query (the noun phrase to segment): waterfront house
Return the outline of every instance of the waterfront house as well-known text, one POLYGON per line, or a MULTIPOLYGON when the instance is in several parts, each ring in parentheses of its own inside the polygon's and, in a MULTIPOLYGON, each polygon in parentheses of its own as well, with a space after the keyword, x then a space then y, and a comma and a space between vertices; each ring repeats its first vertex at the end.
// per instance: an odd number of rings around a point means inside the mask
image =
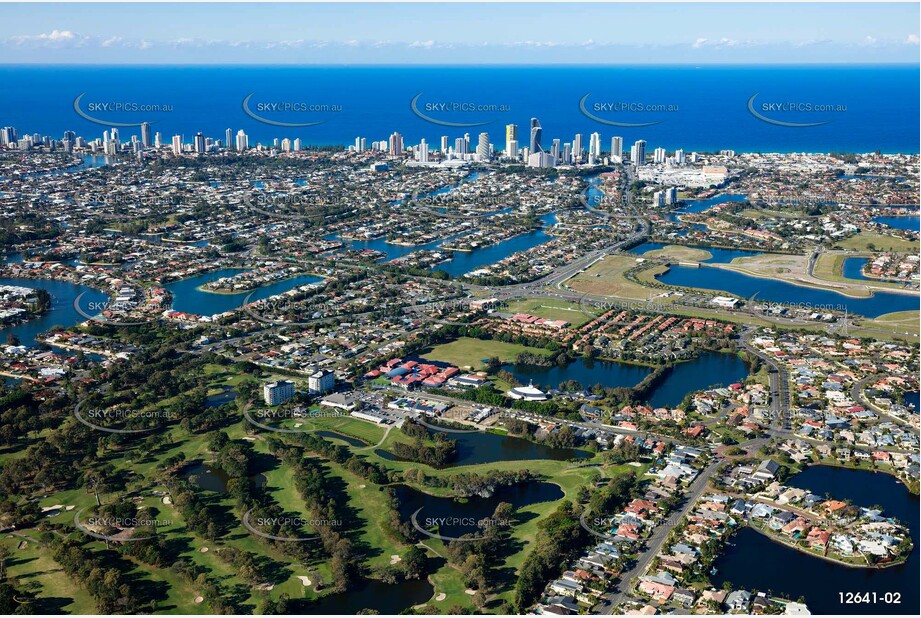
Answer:
POLYGON ((744 590, 737 590, 729 593, 725 600, 725 605, 728 610, 733 611, 738 611, 747 612, 751 603, 751 593, 744 590))

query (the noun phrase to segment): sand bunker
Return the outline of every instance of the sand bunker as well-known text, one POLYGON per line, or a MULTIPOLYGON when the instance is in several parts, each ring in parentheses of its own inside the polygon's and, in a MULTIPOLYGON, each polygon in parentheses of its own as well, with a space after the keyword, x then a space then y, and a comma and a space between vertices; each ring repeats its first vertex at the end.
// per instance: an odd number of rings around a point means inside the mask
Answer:
POLYGON ((300 580, 305 587, 308 586, 312 585, 312 583, 311 579, 307 576, 296 576, 296 578, 300 580))

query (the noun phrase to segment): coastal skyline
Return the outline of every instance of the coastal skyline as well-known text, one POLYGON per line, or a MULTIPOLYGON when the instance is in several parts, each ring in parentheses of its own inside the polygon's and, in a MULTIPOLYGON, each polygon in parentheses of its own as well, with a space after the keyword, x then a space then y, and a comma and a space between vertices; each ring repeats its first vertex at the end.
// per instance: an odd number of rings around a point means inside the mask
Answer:
POLYGON ((728 3, 696 4, 691 11, 675 3, 545 3, 536 13, 520 3, 459 4, 417 3, 279 4, 187 3, 162 11, 163 4, 31 4, 9 3, 0 5, 0 18, 8 26, 0 39, 0 63, 55 64, 426 64, 550 64, 917 63, 919 46, 919 5, 907 3, 807 3, 785 4, 728 3))

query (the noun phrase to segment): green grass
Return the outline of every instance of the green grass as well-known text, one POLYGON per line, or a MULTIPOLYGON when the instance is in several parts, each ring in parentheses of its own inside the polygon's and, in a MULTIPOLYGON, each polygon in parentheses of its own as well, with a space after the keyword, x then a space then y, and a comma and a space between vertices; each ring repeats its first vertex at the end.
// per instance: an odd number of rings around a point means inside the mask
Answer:
POLYGON ((577 328, 589 321, 590 317, 586 315, 582 311, 577 303, 561 299, 543 298, 528 298, 530 299, 514 300, 509 302, 505 311, 509 313, 525 313, 547 319, 556 320, 563 320, 571 323, 572 327, 577 328))
POLYGON ((502 362, 513 362, 518 354, 525 351, 545 355, 550 354, 547 350, 521 345, 492 340, 481 340, 467 337, 463 337, 449 343, 439 345, 421 356, 426 359, 446 362, 459 367, 472 367, 477 370, 483 368, 482 360, 497 356, 502 362))
POLYGON ((95 604, 90 594, 62 571, 62 567, 51 558, 51 550, 29 540, 23 549, 17 549, 23 539, 12 535, 4 535, 0 542, 10 553, 6 564, 8 576, 18 579, 17 587, 36 595, 38 602, 32 610, 42 613, 64 613, 84 615, 97 613, 95 604))
POLYGON ((910 241, 898 237, 872 232, 864 231, 844 240, 837 241, 835 245, 845 249, 851 249, 861 251, 890 251, 904 253, 912 253, 917 254, 921 245, 918 241, 910 241), (873 248, 869 247, 872 243, 873 248))

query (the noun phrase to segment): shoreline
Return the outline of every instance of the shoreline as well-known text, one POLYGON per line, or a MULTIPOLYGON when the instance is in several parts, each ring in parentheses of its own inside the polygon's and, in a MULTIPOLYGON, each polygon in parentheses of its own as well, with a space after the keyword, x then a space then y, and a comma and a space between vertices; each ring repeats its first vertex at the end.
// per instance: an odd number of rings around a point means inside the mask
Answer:
POLYGON ((806 555, 841 566, 857 569, 880 570, 896 566, 901 566, 907 562, 907 555, 896 561, 894 560, 884 564, 868 564, 864 565, 860 564, 849 563, 837 558, 825 555, 821 555, 813 552, 808 549, 786 541, 779 535, 772 534, 752 524, 746 519, 744 526, 764 536, 773 542, 806 555))
MULTIPOLYGON (((206 283, 196 287, 195 289, 200 292, 225 295, 230 296, 251 293, 274 284, 279 283, 306 276, 318 277, 323 281, 326 277, 317 274, 305 272, 281 279, 266 283, 262 285, 237 291, 236 290, 214 289, 205 288, 206 283)), ((272 296, 283 294, 290 290, 278 293, 272 296)))

